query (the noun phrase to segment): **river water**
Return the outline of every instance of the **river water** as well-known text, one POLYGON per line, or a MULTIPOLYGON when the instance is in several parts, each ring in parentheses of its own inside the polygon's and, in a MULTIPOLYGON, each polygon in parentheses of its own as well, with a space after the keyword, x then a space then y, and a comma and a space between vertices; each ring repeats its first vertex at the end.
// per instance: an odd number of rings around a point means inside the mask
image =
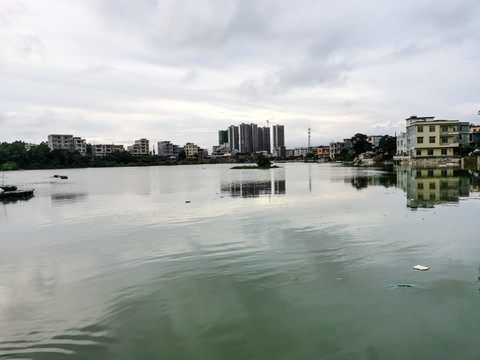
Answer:
POLYGON ((480 359, 479 225, 480 203, 478 177, 455 169, 394 169, 350 168, 339 165, 292 163, 268 170, 233 170, 227 165, 22 171, 5 173, 5 182, 24 188, 35 188, 35 196, 29 200, 0 203, 0 359, 411 359, 480 359), (412 269, 417 263, 431 268, 427 272, 412 269), (53 178, 54 174, 68 175, 68 179, 53 178))

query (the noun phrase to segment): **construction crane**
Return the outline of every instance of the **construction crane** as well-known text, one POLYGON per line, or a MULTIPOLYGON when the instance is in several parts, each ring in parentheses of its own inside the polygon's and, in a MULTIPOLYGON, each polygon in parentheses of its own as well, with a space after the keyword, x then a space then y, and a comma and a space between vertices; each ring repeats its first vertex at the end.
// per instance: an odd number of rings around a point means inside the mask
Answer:
POLYGON ((276 117, 271 117, 273 118, 270 118, 266 120, 267 126, 268 127, 270 127, 270 120, 276 119, 274 118, 276 117))

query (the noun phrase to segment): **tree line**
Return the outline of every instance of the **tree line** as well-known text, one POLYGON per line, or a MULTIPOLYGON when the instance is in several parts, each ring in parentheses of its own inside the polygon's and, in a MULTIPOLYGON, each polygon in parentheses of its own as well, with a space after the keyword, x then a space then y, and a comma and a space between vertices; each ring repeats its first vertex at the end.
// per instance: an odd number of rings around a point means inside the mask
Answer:
MULTIPOLYGON (((141 166, 143 166, 199 163, 199 159, 186 159, 185 153, 181 152, 177 158, 173 160, 152 155, 140 156, 135 156, 127 151, 119 151, 102 157, 93 155, 91 151, 91 146, 87 144, 87 154, 83 155, 76 151, 71 151, 64 149, 59 149, 51 150, 46 142, 31 147, 27 150, 25 142, 21 141, 16 141, 12 143, 4 142, 0 144, 0 170, 39 169, 77 168, 96 167, 141 166)), ((335 158, 335 160, 346 161, 350 161, 360 154, 372 150, 372 144, 367 141, 367 136, 363 134, 356 134, 351 139, 352 143, 352 147, 348 149, 343 149, 341 154, 335 158)), ((395 137, 386 135, 380 139, 378 146, 374 149, 377 154, 382 154, 385 160, 392 157, 395 153, 396 147, 396 141, 395 137)), ((244 154, 236 159, 236 162, 255 162, 258 158, 244 154)), ((210 162, 214 162, 218 160, 210 160, 210 162)), ((309 154, 313 158, 313 154, 309 154)))
MULTIPOLYGON (((76 151, 71 151, 64 149, 59 149, 51 150, 47 143, 43 142, 39 145, 33 146, 27 150, 23 141, 16 141, 12 143, 4 142, 0 144, 0 170, 37 169, 81 168, 92 167, 142 166, 161 165, 167 165, 173 162, 170 160, 151 155, 143 156, 134 156, 127 151, 120 151, 101 157, 92 155, 91 150, 87 148, 87 155, 83 155, 76 151)), ((185 163, 185 155, 178 160, 185 163)))

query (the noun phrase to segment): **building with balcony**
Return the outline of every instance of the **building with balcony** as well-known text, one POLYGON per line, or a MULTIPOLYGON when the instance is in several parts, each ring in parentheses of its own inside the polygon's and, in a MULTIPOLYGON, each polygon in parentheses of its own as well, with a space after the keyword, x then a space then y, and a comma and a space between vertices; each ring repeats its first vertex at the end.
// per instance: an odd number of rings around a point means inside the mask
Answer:
POLYGON ((344 139, 344 141, 342 142, 331 142, 329 145, 329 153, 330 157, 332 160, 339 155, 343 149, 350 149, 352 145, 351 139, 344 139))
POLYGON ((469 139, 469 124, 458 120, 437 120, 433 117, 424 117, 412 116, 406 119, 406 155, 415 158, 453 157, 458 154, 459 145, 468 145, 469 139))
POLYGON ((183 148, 184 151, 187 159, 203 159, 207 157, 208 157, 208 151, 205 149, 201 148, 197 145, 193 143, 189 142, 188 141, 183 148))
POLYGON ((127 149, 132 155, 139 156, 143 156, 148 155, 150 154, 149 147, 149 140, 145 138, 141 138, 143 139, 135 140, 134 144, 130 146, 127 147, 127 149))
POLYGON ((174 144, 170 141, 159 141, 157 144, 158 153, 157 155, 161 157, 170 158, 178 158, 179 153, 183 150, 183 148, 175 144, 174 144))
POLYGON ((326 160, 330 158, 330 147, 328 146, 320 146, 316 148, 316 152, 315 155, 320 159, 322 159, 326 160))
POLYGON ((48 137, 48 145, 51 150, 64 149, 70 151, 77 151, 84 156, 86 153, 86 146, 87 148, 86 140, 79 137, 74 137, 73 135, 57 134, 49 134, 48 137))
POLYGON ((94 144, 96 145, 91 145, 92 149, 92 155, 99 156, 103 157, 118 151, 125 151, 125 150, 123 145, 105 144, 94 144))

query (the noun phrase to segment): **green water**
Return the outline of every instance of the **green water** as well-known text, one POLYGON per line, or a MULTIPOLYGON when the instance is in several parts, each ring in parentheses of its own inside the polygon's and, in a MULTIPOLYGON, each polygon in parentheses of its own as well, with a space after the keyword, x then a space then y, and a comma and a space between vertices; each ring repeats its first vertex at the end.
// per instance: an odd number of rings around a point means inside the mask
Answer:
POLYGON ((480 359, 480 300, 479 287, 480 245, 478 227, 480 205, 477 178, 471 174, 445 169, 438 170, 396 169, 392 171, 343 167, 325 164, 280 164, 281 168, 268 170, 231 170, 225 165, 8 172, 5 181, 26 188, 35 188, 35 196, 27 201, 0 203, 0 359, 480 359), (417 263, 431 267, 425 272, 412 270, 417 263), (67 180, 52 178, 55 173, 69 176, 67 180))

